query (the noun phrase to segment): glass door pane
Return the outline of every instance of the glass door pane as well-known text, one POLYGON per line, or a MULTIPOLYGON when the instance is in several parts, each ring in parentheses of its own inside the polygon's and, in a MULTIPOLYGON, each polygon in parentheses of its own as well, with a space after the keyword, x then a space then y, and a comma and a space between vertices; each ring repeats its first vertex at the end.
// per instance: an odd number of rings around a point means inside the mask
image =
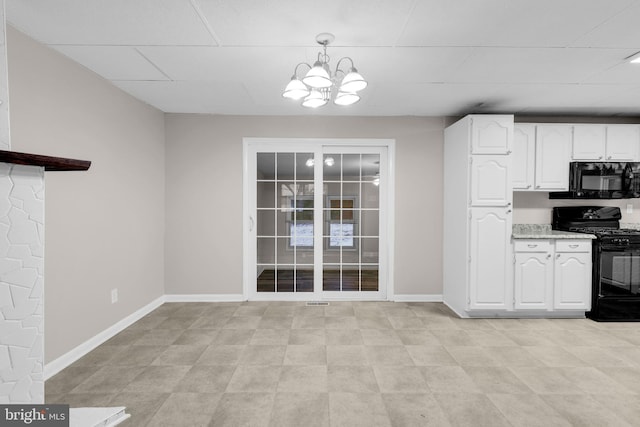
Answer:
POLYGON ((245 261, 245 286, 251 298, 267 300, 304 300, 341 298, 362 299, 384 299, 386 295, 387 260, 386 211, 382 206, 387 206, 387 148, 379 145, 326 145, 319 141, 306 143, 273 141, 257 143, 250 148, 247 189, 248 210, 245 261))
POLYGON ((376 292, 380 290, 379 279, 380 204, 379 199, 380 169, 380 154, 343 153, 337 152, 324 153, 323 170, 323 260, 322 270, 323 276, 322 289, 326 292, 376 292))
POLYGON ((314 167, 314 153, 280 152, 258 152, 256 160, 256 237, 257 241, 256 258, 256 292, 261 293, 290 293, 314 291, 314 167))

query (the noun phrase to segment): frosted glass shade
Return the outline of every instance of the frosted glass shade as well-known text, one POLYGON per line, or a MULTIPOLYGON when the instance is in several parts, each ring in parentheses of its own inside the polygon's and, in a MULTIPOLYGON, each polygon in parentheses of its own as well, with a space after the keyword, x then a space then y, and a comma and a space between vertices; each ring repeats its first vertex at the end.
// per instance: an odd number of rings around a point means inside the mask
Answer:
POLYGON ((332 86, 332 82, 329 73, 324 68, 322 63, 316 62, 303 79, 303 83, 313 88, 327 88, 332 86))
POLYGON ((322 93, 316 90, 312 90, 308 96, 306 97, 302 103, 303 106, 310 108, 317 108, 324 105, 328 102, 323 96, 322 93))
POLYGON ((340 86, 340 91, 353 93, 363 89, 367 86, 367 83, 361 75, 357 71, 354 67, 343 79, 340 86))
POLYGON ((291 99, 298 100, 308 96, 310 92, 305 84, 296 78, 294 76, 287 85, 282 95, 283 97, 291 99))
POLYGON ((338 92, 334 101, 335 105, 346 106, 351 105, 359 101, 360 100, 360 96, 355 93, 345 92, 338 92))

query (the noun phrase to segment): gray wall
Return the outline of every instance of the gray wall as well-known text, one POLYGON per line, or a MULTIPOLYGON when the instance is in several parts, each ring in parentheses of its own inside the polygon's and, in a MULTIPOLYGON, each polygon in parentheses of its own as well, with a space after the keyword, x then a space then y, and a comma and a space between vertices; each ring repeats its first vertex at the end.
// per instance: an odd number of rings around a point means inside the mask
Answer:
POLYGON ((166 294, 242 294, 242 141, 244 137, 367 138, 392 138, 396 140, 395 235, 395 293, 400 294, 442 294, 442 179, 444 119, 409 117, 251 117, 180 114, 167 114, 166 119, 167 192, 166 197, 166 294))
POLYGON ((45 362, 49 362, 69 351, 164 294, 164 114, 136 100, 76 63, 9 27, 7 31, 12 150, 91 160, 93 164, 88 172, 47 172, 45 178, 46 192, 45 219, 45 362), (119 302, 111 305, 110 294, 111 288, 119 288, 119 302))

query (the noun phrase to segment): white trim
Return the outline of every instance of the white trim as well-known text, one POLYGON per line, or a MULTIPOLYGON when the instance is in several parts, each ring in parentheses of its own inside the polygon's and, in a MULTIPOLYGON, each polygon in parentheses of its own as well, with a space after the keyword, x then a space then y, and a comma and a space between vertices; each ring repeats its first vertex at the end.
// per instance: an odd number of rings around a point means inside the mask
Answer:
POLYGON ((175 294, 169 294, 165 296, 165 302, 239 302, 246 301, 246 298, 244 298, 243 294, 175 294))
POLYGON ((395 302, 443 302, 443 294, 395 294, 393 300, 395 302))
POLYGON ((47 380, 82 357, 136 322, 162 305, 165 301, 165 296, 163 295, 130 315, 119 321, 110 327, 94 336, 63 355, 45 365, 44 370, 44 379, 47 380))
MULTIPOLYGON (((257 147, 265 147, 275 149, 301 151, 308 150, 315 146, 325 147, 329 146, 342 147, 377 147, 386 149, 386 202, 380 207, 387 217, 385 221, 387 243, 383 249, 385 253, 386 264, 380 272, 385 275, 386 283, 385 290, 374 296, 361 296, 348 300, 383 300, 394 301, 395 235, 395 180, 396 140, 392 138, 306 138, 284 137, 275 138, 245 137, 243 141, 243 286, 243 300, 278 301, 288 300, 297 301, 304 301, 310 298, 314 300, 323 299, 332 299, 329 295, 322 296, 318 290, 303 297, 287 295, 286 299, 283 295, 264 296, 259 295, 251 289, 255 276, 255 271, 249 271, 249 266, 254 265, 254 254, 248 249, 255 239, 250 228, 252 224, 251 195, 250 189, 254 183, 249 181, 250 171, 250 156, 254 154, 257 147)), ((321 170, 316 169, 316 175, 321 170)))
POLYGON ((250 154, 250 149, 249 138, 243 138, 243 188, 242 192, 243 202, 243 265, 242 272, 243 276, 242 281, 242 296, 244 300, 248 299, 250 288, 251 276, 248 271, 248 266, 251 262, 251 254, 248 249, 252 239, 252 230, 250 230, 251 224, 255 225, 255 220, 250 216, 254 214, 250 210, 250 185, 254 185, 248 181, 249 174, 250 154))
POLYGON ((386 145, 387 149, 387 175, 388 189, 386 192, 387 201, 385 209, 387 217, 387 226, 386 237, 387 241, 386 256, 387 262, 386 269, 387 273, 386 296, 387 300, 392 301, 396 301, 394 280, 395 256, 395 206, 395 176, 396 148, 395 139, 387 141, 386 145))

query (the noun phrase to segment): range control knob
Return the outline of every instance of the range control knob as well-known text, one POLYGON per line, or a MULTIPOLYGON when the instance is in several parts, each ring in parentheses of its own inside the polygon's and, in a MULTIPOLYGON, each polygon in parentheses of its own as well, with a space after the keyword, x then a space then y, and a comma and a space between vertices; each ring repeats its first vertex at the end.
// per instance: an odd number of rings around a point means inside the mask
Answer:
POLYGON ((615 244, 621 246, 628 246, 630 242, 628 238, 615 238, 611 241, 615 244))

